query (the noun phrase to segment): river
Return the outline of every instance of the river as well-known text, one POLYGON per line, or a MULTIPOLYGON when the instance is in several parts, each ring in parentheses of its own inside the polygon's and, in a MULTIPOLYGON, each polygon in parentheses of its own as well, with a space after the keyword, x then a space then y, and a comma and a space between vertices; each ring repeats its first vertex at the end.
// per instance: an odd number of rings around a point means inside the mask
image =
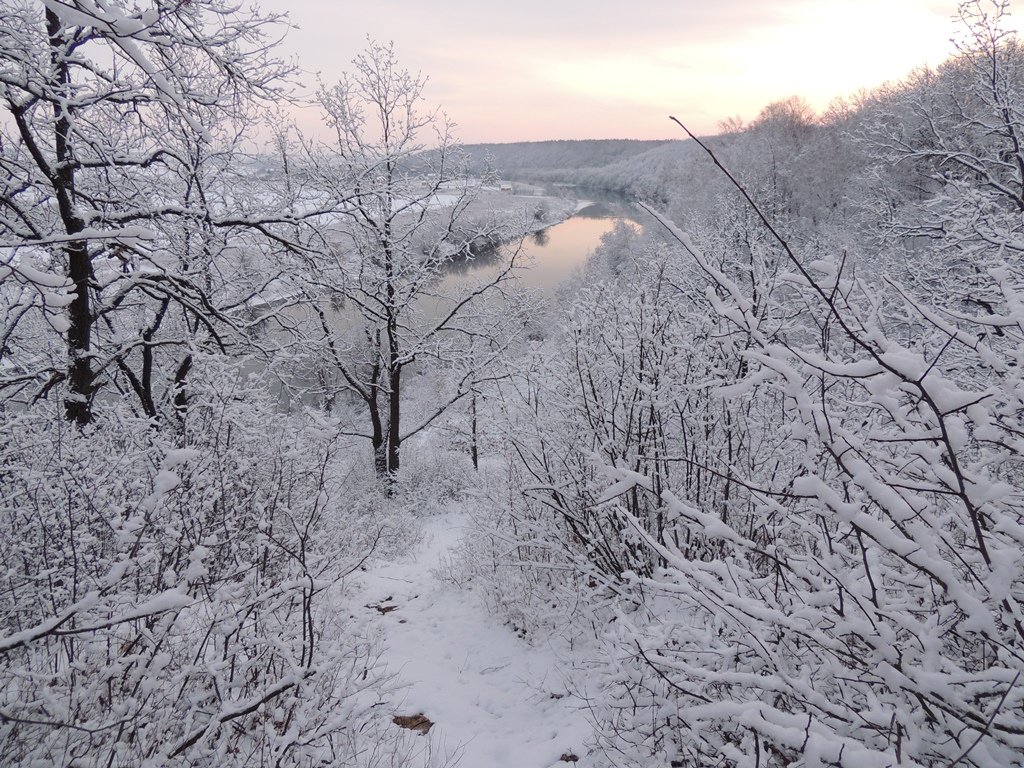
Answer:
MULTIPOLYGON (((522 287, 541 290, 549 299, 553 297, 558 286, 586 261, 588 257, 600 243, 602 237, 623 222, 638 226, 625 206, 594 203, 586 206, 569 218, 527 237, 516 260, 523 266, 514 271, 522 287)), ((462 287, 486 278, 502 267, 518 244, 501 246, 494 252, 453 264, 443 282, 440 293, 453 295, 462 287)))

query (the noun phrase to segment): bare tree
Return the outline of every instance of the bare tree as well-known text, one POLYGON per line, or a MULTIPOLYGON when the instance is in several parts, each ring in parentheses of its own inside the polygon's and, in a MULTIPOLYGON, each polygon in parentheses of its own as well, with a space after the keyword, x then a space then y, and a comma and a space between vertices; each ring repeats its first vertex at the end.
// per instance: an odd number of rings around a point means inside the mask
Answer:
MULTIPOLYGON (((209 290, 196 266, 204 250, 207 264, 218 239, 211 230, 245 223, 236 211, 229 214, 204 185, 214 167, 222 173, 227 164, 217 160, 237 138, 236 127, 251 99, 277 95, 289 67, 274 58, 269 40, 278 19, 240 11, 225 2, 129 4, 55 0, 51 2, 8 4, 0 12, 0 100, 8 117, 0 134, 0 228, 9 272, 34 260, 48 273, 66 276, 66 324, 50 325, 64 335, 65 360, 24 368, 2 382, 6 387, 42 383, 41 395, 60 382, 66 384, 66 414, 82 424, 93 418, 93 400, 107 370, 121 370, 148 415, 155 415, 151 377, 158 332, 175 307, 194 325, 213 330, 207 316, 216 316, 209 290), (126 363, 133 350, 138 352, 134 372, 126 363), (179 229, 174 236, 166 230, 173 221, 179 229), (119 328, 118 318, 134 318, 119 328)), ((16 305, 11 320, 26 319, 16 305)))
POLYGON ((488 366, 522 325, 514 313, 507 313, 504 328, 481 322, 487 300, 502 290, 512 276, 515 254, 478 284, 454 291, 445 283, 446 267, 510 236, 510 229, 472 206, 479 187, 469 175, 446 116, 424 108, 425 78, 400 67, 392 46, 371 42, 367 50, 353 60, 353 70, 336 85, 322 89, 319 99, 336 138, 334 149, 351 192, 351 203, 334 230, 334 248, 323 258, 309 263, 307 278, 317 300, 332 297, 348 311, 344 319, 332 318, 319 303, 314 304, 324 345, 341 387, 364 405, 370 429, 359 433, 371 442, 377 474, 388 478, 399 470, 401 445, 474 390, 488 366), (474 365, 461 368, 441 394, 430 402, 411 424, 403 426, 403 378, 407 370, 449 365, 474 338, 474 365))
POLYGON ((961 31, 954 39, 958 53, 935 70, 921 69, 904 82, 880 91, 866 104, 870 118, 863 133, 868 150, 876 160, 877 189, 872 212, 885 245, 908 253, 905 280, 916 282, 927 296, 946 296, 965 281, 973 288, 955 297, 958 302, 985 310, 999 297, 981 290, 986 271, 1001 259, 1000 248, 1018 257, 1024 250, 1024 48, 1009 26, 1009 3, 1004 0, 973 0, 960 4, 961 31), (932 253, 931 259, 921 259, 923 253, 932 253))

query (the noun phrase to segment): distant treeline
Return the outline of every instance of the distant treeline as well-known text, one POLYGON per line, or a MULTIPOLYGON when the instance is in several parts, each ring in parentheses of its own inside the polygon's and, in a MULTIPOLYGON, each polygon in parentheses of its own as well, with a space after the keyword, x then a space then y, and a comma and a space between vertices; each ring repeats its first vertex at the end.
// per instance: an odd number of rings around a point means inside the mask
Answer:
POLYGON ((488 144, 469 144, 462 147, 469 154, 472 171, 481 175, 491 170, 502 178, 557 181, 573 178, 577 172, 604 167, 632 160, 652 150, 680 143, 675 141, 649 141, 622 139, 605 140, 561 140, 488 144))
POLYGON ((640 140, 611 139, 607 140, 566 140, 464 145, 463 149, 469 156, 470 172, 481 177, 539 183, 569 183, 593 190, 600 189, 662 203, 666 202, 680 184, 691 178, 695 162, 701 162, 701 154, 693 142, 685 140, 644 141, 640 140))

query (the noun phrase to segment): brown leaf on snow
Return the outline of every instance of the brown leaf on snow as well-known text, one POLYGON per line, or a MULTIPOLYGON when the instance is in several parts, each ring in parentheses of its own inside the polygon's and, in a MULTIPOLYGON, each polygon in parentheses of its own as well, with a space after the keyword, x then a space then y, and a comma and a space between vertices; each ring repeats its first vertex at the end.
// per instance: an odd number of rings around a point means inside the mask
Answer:
POLYGON ((393 722, 400 727, 416 731, 422 734, 427 734, 434 723, 421 713, 416 713, 418 714, 405 716, 401 715, 397 715, 393 718, 393 722))

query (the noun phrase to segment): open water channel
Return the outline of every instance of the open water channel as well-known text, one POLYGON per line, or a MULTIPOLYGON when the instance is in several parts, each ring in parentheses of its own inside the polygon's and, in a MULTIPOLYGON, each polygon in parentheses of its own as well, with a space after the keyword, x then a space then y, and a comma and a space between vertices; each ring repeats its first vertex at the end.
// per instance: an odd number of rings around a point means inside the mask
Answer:
MULTIPOLYGON (((517 278, 523 287, 542 290, 549 298, 553 296, 557 287, 569 277, 573 271, 584 264, 588 257, 600 243, 603 236, 614 229, 619 223, 628 222, 635 226, 628 207, 622 204, 593 203, 586 206, 569 218, 527 237, 522 246, 522 252, 516 258, 521 267, 516 270, 517 278)), ((459 288, 464 283, 477 282, 502 268, 514 249, 518 247, 518 243, 499 247, 492 253, 456 263, 450 267, 441 292, 446 293, 459 288)))

